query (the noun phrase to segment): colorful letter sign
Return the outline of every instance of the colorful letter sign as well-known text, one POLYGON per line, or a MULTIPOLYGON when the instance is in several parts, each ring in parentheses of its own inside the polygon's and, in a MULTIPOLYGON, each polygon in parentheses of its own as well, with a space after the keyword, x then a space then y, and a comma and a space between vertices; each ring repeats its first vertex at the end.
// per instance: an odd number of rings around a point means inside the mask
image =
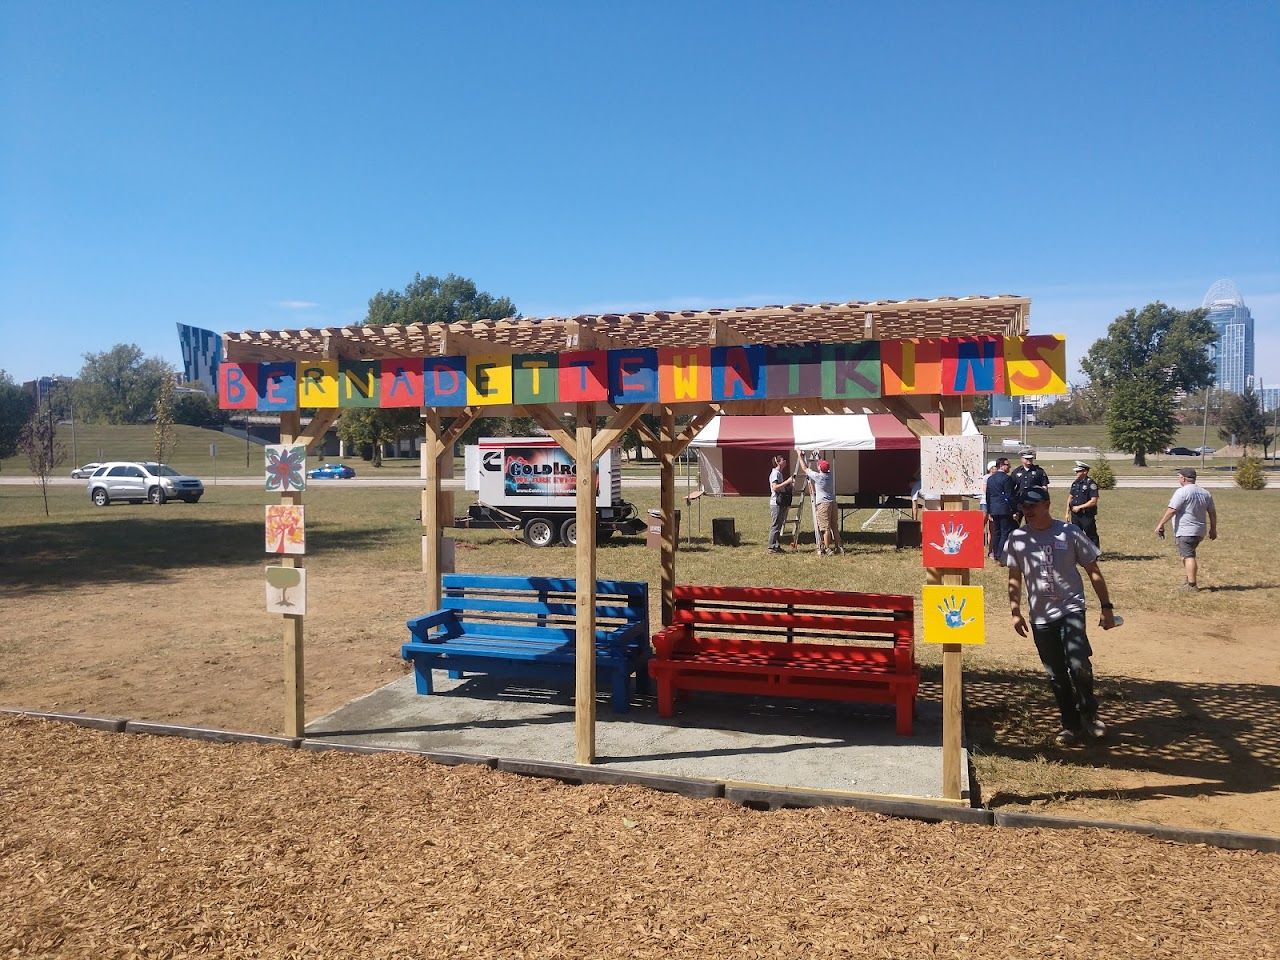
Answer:
POLYGON ((941 511, 927 510, 921 515, 922 557, 924 567, 956 569, 961 568, 982 568, 984 564, 984 535, 985 515, 979 511, 941 511))
POLYGON ((959 585, 927 585, 922 588, 923 630, 923 642, 938 644, 983 644, 985 640, 985 626, 983 588, 979 586, 959 585))
POLYGON ((466 356, 397 357, 373 361, 321 360, 262 363, 221 362, 218 375, 220 408, 278 412, 302 408, 498 406, 606 401, 614 405, 749 400, 830 399, 874 399, 882 396, 921 395, 1047 394, 1065 392, 1065 340, 1060 334, 1019 337, 984 336, 795 344, 639 347, 532 354, 479 353, 466 356))

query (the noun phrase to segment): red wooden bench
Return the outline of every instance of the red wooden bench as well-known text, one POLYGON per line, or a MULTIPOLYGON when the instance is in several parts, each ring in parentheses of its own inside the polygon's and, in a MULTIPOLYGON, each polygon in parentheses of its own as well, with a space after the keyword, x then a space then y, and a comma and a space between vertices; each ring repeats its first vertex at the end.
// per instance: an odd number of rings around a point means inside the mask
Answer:
POLYGON ((675 586, 673 623, 654 636, 655 655, 649 660, 649 671, 657 683, 659 716, 671 716, 679 689, 893 704, 896 709, 896 730, 899 735, 910 736, 920 672, 914 660, 913 598, 905 595, 885 595, 813 590, 714 586, 675 586))

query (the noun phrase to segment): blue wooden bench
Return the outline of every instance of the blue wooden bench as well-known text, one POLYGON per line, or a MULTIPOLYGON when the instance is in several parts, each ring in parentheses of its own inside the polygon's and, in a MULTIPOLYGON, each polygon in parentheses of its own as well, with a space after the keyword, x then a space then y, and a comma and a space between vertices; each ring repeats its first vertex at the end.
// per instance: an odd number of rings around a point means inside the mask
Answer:
MULTIPOLYGON (((431 669, 444 669, 456 680, 467 672, 572 683, 574 678, 577 607, 575 579, 561 578, 455 574, 443 576, 441 609, 407 621, 412 639, 401 647, 401 657, 413 663, 418 694, 432 694, 431 669)), ((612 709, 618 713, 628 712, 630 677, 635 675, 637 693, 649 692, 649 615, 647 583, 620 581, 596 581, 596 675, 612 687, 612 709)))

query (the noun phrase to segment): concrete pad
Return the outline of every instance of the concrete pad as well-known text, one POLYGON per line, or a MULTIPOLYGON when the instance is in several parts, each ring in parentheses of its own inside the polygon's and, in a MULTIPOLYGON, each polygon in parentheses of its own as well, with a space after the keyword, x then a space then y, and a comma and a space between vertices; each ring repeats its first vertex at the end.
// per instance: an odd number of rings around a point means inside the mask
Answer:
MULTIPOLYGON (((630 714, 614 715, 604 695, 597 704, 597 768, 738 784, 940 800, 942 783, 941 708, 933 703, 919 702, 914 736, 902 738, 895 734, 893 708, 879 705, 780 699, 702 693, 680 698, 674 718, 658 718, 653 697, 635 697, 630 714)), ((306 726, 307 740, 434 752, 447 752, 561 764, 574 761, 574 715, 571 692, 479 675, 452 681, 435 672, 435 695, 419 696, 409 675, 355 700, 306 726)), ((969 797, 967 750, 961 764, 963 796, 969 797)))

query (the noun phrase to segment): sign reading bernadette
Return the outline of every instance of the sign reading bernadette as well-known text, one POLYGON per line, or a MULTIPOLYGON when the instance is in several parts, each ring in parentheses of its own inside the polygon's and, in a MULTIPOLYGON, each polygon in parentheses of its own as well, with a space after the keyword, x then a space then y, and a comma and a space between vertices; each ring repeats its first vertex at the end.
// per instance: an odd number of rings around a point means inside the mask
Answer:
POLYGON ((268 411, 344 407, 448 407, 603 402, 615 405, 775 399, 858 399, 905 395, 1048 394, 1065 391, 1066 349, 1062 334, 1015 337, 986 336, 815 344, 631 348, 533 354, 501 354, 352 361, 327 360, 256 363, 221 362, 217 373, 220 408, 268 411))

